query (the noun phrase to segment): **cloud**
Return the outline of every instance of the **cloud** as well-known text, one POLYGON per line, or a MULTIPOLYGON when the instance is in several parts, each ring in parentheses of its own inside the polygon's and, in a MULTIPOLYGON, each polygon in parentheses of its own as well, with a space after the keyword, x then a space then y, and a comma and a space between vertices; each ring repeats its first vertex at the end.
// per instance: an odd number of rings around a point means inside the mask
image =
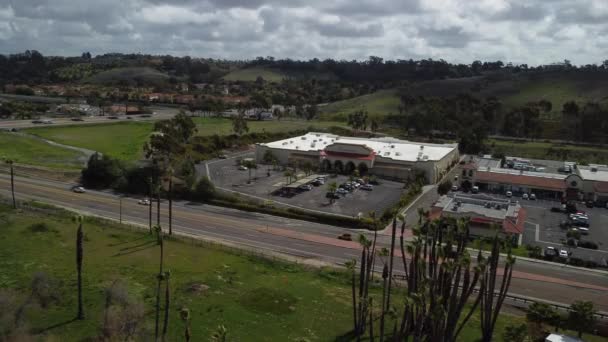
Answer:
POLYGON ((343 0, 79 0, 77 5, 73 0, 0 0, 0 53, 14 53, 34 48, 48 55, 77 55, 86 50, 95 54, 109 52, 133 52, 244 59, 270 55, 280 58, 306 59, 310 58, 365 59, 370 55, 381 56, 386 59, 439 58, 458 63, 469 63, 473 60, 500 60, 535 65, 570 59, 576 64, 599 63, 608 55, 608 1, 602 0, 343 0))

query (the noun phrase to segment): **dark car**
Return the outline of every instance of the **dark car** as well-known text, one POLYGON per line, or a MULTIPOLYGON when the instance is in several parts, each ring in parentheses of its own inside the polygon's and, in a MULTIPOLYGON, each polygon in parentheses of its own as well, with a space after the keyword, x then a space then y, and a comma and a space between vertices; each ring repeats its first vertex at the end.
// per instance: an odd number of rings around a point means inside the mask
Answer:
POLYGON ((589 208, 593 208, 595 205, 596 204, 592 201, 587 201, 586 203, 586 207, 589 208))

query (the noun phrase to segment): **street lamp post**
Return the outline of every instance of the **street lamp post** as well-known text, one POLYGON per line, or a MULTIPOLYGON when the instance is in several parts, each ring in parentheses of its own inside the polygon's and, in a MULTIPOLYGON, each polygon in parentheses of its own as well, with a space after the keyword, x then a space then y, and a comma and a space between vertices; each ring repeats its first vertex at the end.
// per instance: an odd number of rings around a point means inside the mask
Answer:
POLYGON ((119 223, 123 224, 122 223, 122 196, 119 196, 119 223))

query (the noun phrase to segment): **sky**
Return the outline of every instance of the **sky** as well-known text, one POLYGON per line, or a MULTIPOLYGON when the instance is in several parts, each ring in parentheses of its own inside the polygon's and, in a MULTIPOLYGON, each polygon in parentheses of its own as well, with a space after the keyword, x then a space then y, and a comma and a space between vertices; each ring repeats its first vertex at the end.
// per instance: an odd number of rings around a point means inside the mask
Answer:
POLYGON ((0 53, 13 53, 36 49, 45 55, 80 55, 84 50, 96 54, 112 52, 158 54, 229 59, 252 59, 258 56, 295 59, 324 58, 364 60, 373 55, 388 59, 442 59, 456 63, 469 63, 475 60, 512 62, 518 64, 537 65, 569 60, 574 64, 600 63, 608 58, 608 0, 0 0, 0 53))

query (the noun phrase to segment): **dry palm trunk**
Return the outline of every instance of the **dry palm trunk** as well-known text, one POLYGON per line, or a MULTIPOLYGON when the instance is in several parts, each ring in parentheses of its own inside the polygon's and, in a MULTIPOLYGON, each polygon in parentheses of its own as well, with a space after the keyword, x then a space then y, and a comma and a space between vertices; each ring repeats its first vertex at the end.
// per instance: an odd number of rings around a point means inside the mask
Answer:
POLYGON ((77 232, 76 246, 77 254, 76 258, 77 264, 77 276, 78 298, 78 306, 77 317, 80 321, 84 319, 83 299, 82 296, 82 273, 83 251, 83 236, 82 221, 79 225, 77 232))

